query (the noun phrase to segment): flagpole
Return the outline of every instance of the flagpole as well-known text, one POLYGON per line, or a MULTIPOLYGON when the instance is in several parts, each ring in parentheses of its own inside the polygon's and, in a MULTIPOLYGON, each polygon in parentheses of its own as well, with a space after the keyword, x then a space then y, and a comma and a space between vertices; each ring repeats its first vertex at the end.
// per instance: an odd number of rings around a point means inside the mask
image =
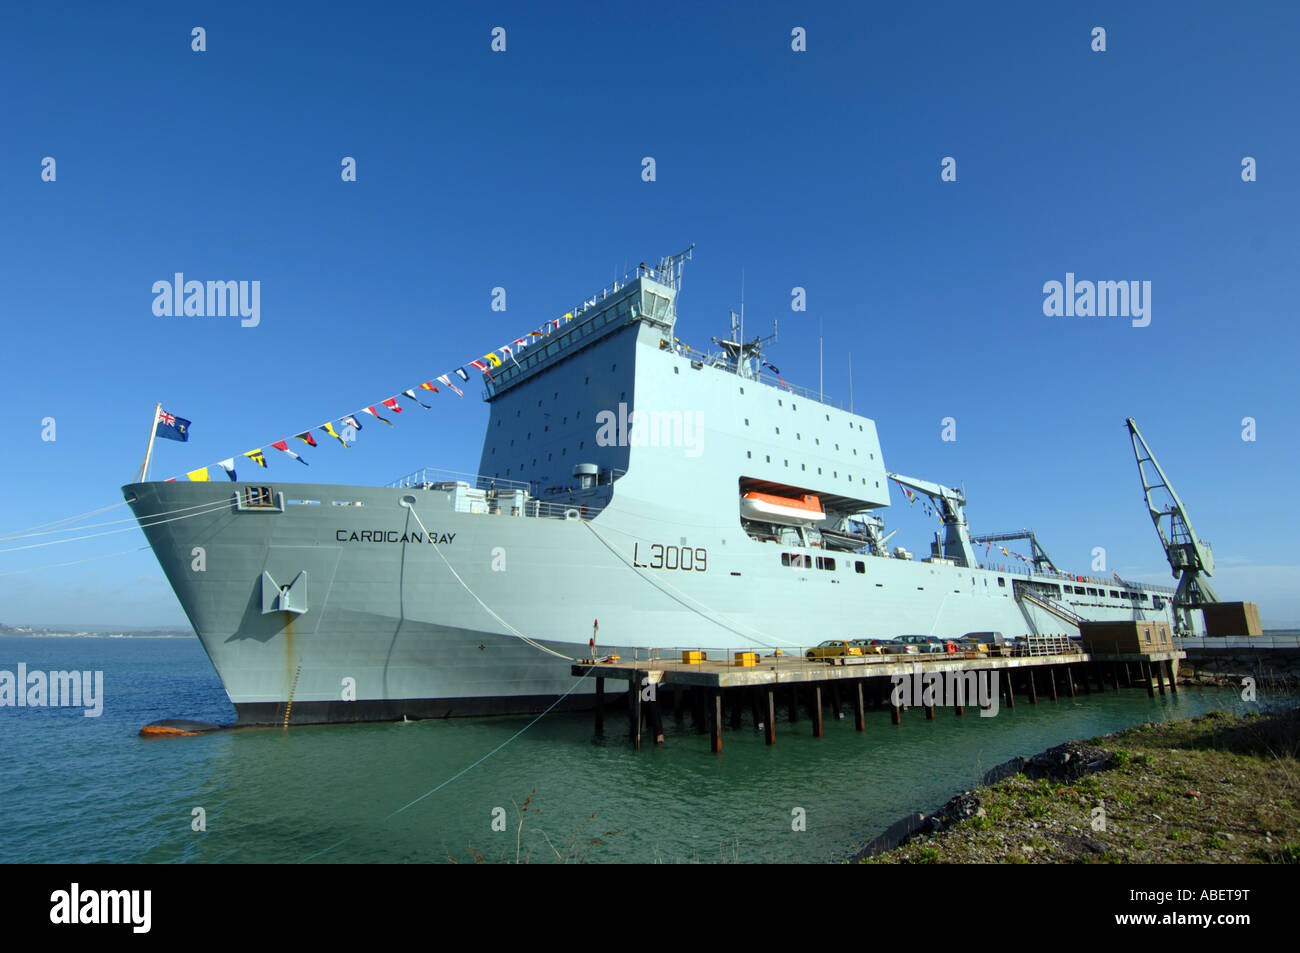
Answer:
POLYGON ((159 401, 156 405, 147 448, 146 456, 138 474, 137 482, 144 482, 147 478, 147 469, 150 462, 153 447, 156 434, 156 426, 161 410, 161 404, 159 401))

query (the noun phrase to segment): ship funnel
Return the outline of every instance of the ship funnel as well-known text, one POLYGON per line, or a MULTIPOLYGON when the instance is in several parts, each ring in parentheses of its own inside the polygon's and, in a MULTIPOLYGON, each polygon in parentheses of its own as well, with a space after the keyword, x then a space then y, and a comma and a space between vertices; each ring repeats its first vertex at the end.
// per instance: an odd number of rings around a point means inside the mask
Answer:
POLYGON ((581 489, 588 489, 596 486, 599 473, 599 466, 592 463, 582 463, 574 466, 573 473, 573 477, 577 479, 581 489))

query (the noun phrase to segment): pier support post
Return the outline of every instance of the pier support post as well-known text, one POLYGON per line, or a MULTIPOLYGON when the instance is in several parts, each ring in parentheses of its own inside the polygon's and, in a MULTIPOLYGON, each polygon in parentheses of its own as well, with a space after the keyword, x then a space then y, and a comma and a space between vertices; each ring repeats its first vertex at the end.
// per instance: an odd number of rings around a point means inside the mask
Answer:
POLYGON ((596 698, 595 721, 595 730, 597 734, 603 733, 604 725, 604 713, 605 699, 604 694, 605 680, 603 676, 597 676, 596 681, 596 698))
POLYGON ((832 710, 837 721, 843 719, 840 695, 840 683, 838 681, 831 683, 831 696, 832 710))
POLYGON ((1096 681, 1097 687, 1099 692, 1104 692, 1105 688, 1103 678, 1102 666, 1100 662, 1092 662, 1091 667, 1096 681))
POLYGON ((1119 667, 1117 663, 1111 663, 1111 671, 1113 683, 1113 689, 1117 694, 1120 690, 1119 675, 1119 667))
POLYGON ((633 669, 633 676, 629 681, 628 709, 629 719, 629 735, 635 750, 639 750, 641 746, 641 720, 642 716, 641 693, 641 686, 635 669, 633 669))
POLYGON ((1154 680, 1147 662, 1143 660, 1139 662, 1139 671, 1145 677, 1148 697, 1155 698, 1154 680))
POLYGON ((965 679, 961 677, 961 673, 956 673, 957 677, 952 680, 954 699, 954 709, 956 717, 964 717, 966 699, 965 694, 965 679))
POLYGON ((663 745, 665 741, 660 703, 657 698, 646 703, 646 721, 657 745, 663 745))
POLYGON ((1166 690, 1162 662, 1157 660, 1153 660, 1148 663, 1156 680, 1159 694, 1164 697, 1166 690))
POLYGON ((1125 680, 1128 687, 1132 687, 1132 681, 1131 672, 1129 667, 1129 663, 1125 660, 1124 665, 1125 680))
POLYGON ((1172 660, 1165 660, 1163 663, 1167 673, 1169 684, 1171 695, 1177 695, 1178 692, 1175 675, 1172 665, 1172 660))
POLYGON ((1057 685, 1055 675, 1055 666, 1049 666, 1048 671, 1050 682, 1051 699, 1055 702, 1058 701, 1057 685))
POLYGON ((1030 702, 1033 706, 1038 704, 1034 672, 1032 668, 1026 668, 1028 678, 1029 694, 1030 702))
POLYGON ((892 694, 891 692, 890 704, 891 712, 891 721, 893 725, 901 725, 901 712, 902 710, 900 705, 894 704, 892 694))
POLYGON ((765 720, 765 740, 767 745, 774 745, 776 741, 775 728, 775 690, 769 687, 765 692, 766 701, 765 708, 766 715, 765 720))
POLYGON ((1015 709, 1015 698, 1013 685, 1010 669, 1001 670, 1000 677, 1005 680, 1005 689, 1009 709, 1015 709))
POLYGON ((811 707, 813 722, 813 737, 819 738, 823 737, 822 691, 820 684, 814 684, 811 689, 812 695, 812 702, 811 707))
POLYGON ((722 737, 723 703, 722 693, 720 689, 712 689, 708 692, 710 696, 708 706, 710 715, 709 720, 711 751, 716 754, 722 752, 722 737))
MULTIPOLYGON (((1079 686, 1084 694, 1091 694, 1091 688, 1089 683, 1087 663, 1083 663, 1079 670, 1080 672, 1079 686)), ((1067 672, 1071 672, 1074 666, 1067 666, 1067 672)), ((1071 696, 1074 697, 1073 686, 1071 689, 1071 696)))
MULTIPOLYGON (((1071 666, 1067 665, 1065 668, 1065 673, 1067 684, 1068 693, 1071 698, 1076 698, 1076 691, 1071 666)), ((1085 690, 1087 690, 1087 680, 1085 675, 1083 682, 1085 690)))
POLYGON ((693 722, 697 733, 708 733, 708 704, 710 700, 707 696, 706 690, 701 687, 691 687, 690 692, 691 704, 693 715, 693 722))
POLYGON ((861 732, 865 731, 865 709, 864 688, 862 680, 855 680, 853 693, 854 707, 855 730, 861 732))

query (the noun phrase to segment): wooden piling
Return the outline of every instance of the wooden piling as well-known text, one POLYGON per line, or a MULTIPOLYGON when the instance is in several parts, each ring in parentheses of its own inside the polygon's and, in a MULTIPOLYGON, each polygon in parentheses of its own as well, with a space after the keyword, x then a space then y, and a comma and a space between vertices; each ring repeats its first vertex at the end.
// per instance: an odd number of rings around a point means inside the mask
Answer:
POLYGON ((690 698, 694 724, 696 732, 703 734, 709 731, 708 723, 709 719, 708 706, 711 700, 708 696, 705 689, 693 686, 690 690, 690 698))
POLYGON ((723 703, 722 693, 720 689, 712 689, 709 693, 710 697, 708 706, 710 715, 709 719, 710 739, 710 745, 713 753, 722 753, 722 737, 723 703))
POLYGON ((654 738, 656 744, 661 745, 665 743, 662 718, 661 707, 657 697, 645 703, 645 710, 646 722, 650 729, 650 733, 654 738))
POLYGON ((855 730, 861 732, 865 731, 865 709, 864 688, 862 680, 854 680, 853 690, 855 730))
POLYGON ((1000 678, 1005 678, 1005 683, 1006 695, 1008 703, 1008 707, 1013 710, 1015 707, 1015 698, 1013 684, 1010 670, 1005 670, 1000 674, 1000 678))
POLYGON ((1155 692, 1153 680, 1150 671, 1149 666, 1145 660, 1139 662, 1139 666, 1140 674, 1145 677, 1148 696, 1150 698, 1155 698, 1155 692))
MULTIPOLYGON (((1076 691, 1073 676, 1070 665, 1066 665, 1064 668, 1067 684, 1068 693, 1071 698, 1076 698, 1076 691)), ((1086 691, 1087 689, 1086 671, 1083 682, 1086 691)))
POLYGON ((1113 689, 1117 694, 1120 690, 1119 677, 1119 667, 1117 663, 1111 663, 1111 671, 1113 683, 1113 689))
POLYGON ((1037 706, 1038 702, 1034 673, 1032 669, 1027 669, 1030 703, 1037 706))
POLYGON ((765 692, 766 699, 765 740, 767 745, 774 745, 776 741, 775 728, 775 690, 769 687, 765 692))
POLYGON ((818 738, 823 737, 822 689, 820 684, 814 684, 811 688, 811 710, 813 721, 813 737, 818 738))
POLYGON ((1175 675, 1172 664, 1172 660, 1165 659, 1163 663, 1167 673, 1171 695, 1177 695, 1178 692, 1175 675))
POLYGON ((629 723, 629 736, 635 750, 639 750, 641 746, 641 721, 642 717, 641 690, 639 679, 629 679, 628 707, 629 723))
POLYGON ((1058 701, 1058 697, 1055 673, 1055 666, 1048 666, 1048 671, 1050 682, 1051 698, 1053 702, 1058 701))

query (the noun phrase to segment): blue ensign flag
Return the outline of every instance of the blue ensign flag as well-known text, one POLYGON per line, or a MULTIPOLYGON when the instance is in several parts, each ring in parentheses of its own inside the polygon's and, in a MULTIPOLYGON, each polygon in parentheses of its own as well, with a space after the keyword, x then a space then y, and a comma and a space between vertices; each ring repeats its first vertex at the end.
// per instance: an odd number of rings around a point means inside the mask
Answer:
POLYGON ((160 411, 156 425, 155 432, 157 437, 181 441, 188 441, 190 421, 165 412, 160 411))

